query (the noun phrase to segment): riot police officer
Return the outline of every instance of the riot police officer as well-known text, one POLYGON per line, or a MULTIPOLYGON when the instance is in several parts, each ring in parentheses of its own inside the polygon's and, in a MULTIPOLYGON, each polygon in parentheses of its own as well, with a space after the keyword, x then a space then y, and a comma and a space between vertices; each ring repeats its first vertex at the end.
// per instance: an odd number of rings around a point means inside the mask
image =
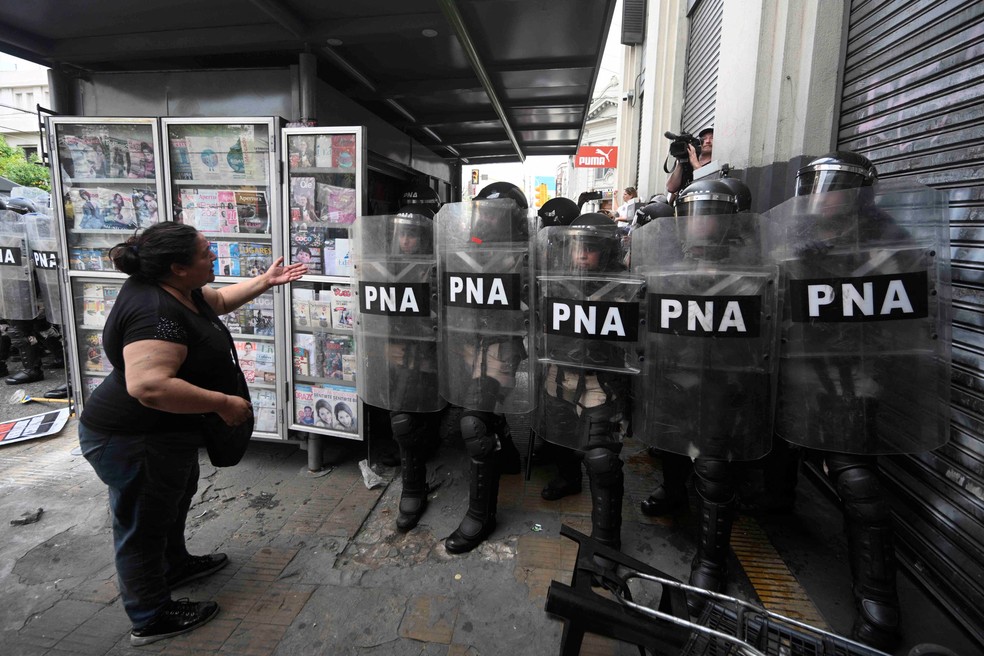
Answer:
POLYGON ((580 212, 576 203, 569 199, 564 197, 555 197, 544 203, 537 213, 540 220, 540 228, 561 225, 569 225, 579 216, 580 212))
POLYGON ((426 456, 434 439, 432 417, 447 404, 438 394, 437 319, 433 212, 423 205, 407 205, 395 216, 366 216, 356 227, 356 263, 354 268, 359 287, 359 318, 356 329, 359 346, 363 400, 368 404, 388 410, 392 434, 399 447, 403 488, 396 523, 398 531, 405 532, 416 526, 427 505, 426 456))
POLYGON ((439 353, 441 368, 441 394, 449 403, 464 408, 459 427, 470 459, 470 484, 468 509, 458 528, 444 541, 448 553, 463 553, 476 548, 495 528, 500 473, 519 472, 519 457, 504 413, 527 413, 534 408, 528 350, 531 334, 531 262, 529 244, 532 217, 524 194, 514 184, 499 182, 484 187, 473 202, 445 204, 436 218, 439 249, 438 271, 441 282, 440 320, 444 346, 439 353))
MULTIPOLYGON (((624 485, 620 423, 626 419, 632 377, 640 371, 638 347, 642 280, 628 276, 622 263, 621 236, 614 221, 600 213, 583 214, 568 227, 553 227, 540 231, 537 242, 538 334, 538 354, 541 370, 536 418, 537 431, 547 441, 581 452, 588 475, 592 500, 591 537, 612 548, 620 549, 624 485)), ((580 469, 576 481, 580 487, 580 469)))
POLYGON ((823 452, 827 473, 842 502, 857 614, 852 637, 889 652, 900 640, 899 602, 896 589, 896 567, 890 511, 880 486, 875 455, 920 452, 943 446, 948 438, 949 344, 944 295, 939 290, 949 247, 941 193, 925 188, 878 188, 876 168, 865 156, 839 150, 815 159, 797 172, 795 197, 770 211, 770 229, 783 278, 783 340, 776 434, 789 442, 823 452))
MULTIPOLYGON (((737 194, 721 180, 702 180, 689 185, 678 198, 676 218, 659 217, 635 233, 633 240, 633 269, 647 276, 649 312, 644 399, 647 433, 642 436, 666 452, 692 457, 700 516, 696 553, 691 566, 690 585, 720 592, 726 583, 730 534, 737 506, 733 461, 755 460, 768 453, 771 443, 774 389, 776 384, 777 268, 764 256, 761 216, 740 212, 737 194)), ((672 472, 664 462, 664 474, 672 472)))
MULTIPOLYGON (((42 365, 43 343, 56 356, 56 366, 63 366, 63 350, 59 331, 44 319, 37 292, 38 286, 34 278, 34 251, 45 252, 45 262, 56 267, 54 234, 50 217, 39 213, 31 201, 24 199, 11 199, 5 202, 6 210, 0 210, 0 286, 0 313, 8 322, 9 345, 18 348, 23 366, 22 371, 4 379, 8 385, 16 385, 44 380, 42 365), (31 246, 28 237, 28 227, 46 238, 37 248, 31 246)), ((43 289, 50 312, 60 312, 56 274, 51 270, 43 289)), ((0 348, 0 360, 5 371, 9 351, 8 343, 5 339, 0 348)))

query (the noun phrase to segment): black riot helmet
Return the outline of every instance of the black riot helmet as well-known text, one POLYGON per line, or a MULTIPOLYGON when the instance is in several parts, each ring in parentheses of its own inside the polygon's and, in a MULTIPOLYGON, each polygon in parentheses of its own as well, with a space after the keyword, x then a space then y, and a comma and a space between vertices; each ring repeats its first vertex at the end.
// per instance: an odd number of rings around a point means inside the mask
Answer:
POLYGON ((752 197, 751 191, 745 183, 737 178, 724 177, 717 180, 727 186, 735 197, 737 209, 738 212, 745 212, 749 211, 751 207, 752 197))
POLYGON ((393 220, 393 235, 392 242, 393 252, 405 255, 424 255, 433 253, 433 230, 426 225, 426 220, 433 222, 435 214, 430 208, 422 205, 411 204, 400 208, 399 212, 393 220))
POLYGON ((529 237, 528 203, 524 194, 516 185, 506 182, 497 182, 485 186, 473 200, 478 203, 488 200, 512 200, 514 203, 511 208, 505 205, 490 208, 482 207, 478 208, 476 219, 472 227, 471 242, 479 244, 486 242, 516 242, 527 241, 529 237))
POLYGON ((401 196, 400 201, 400 212, 402 212, 404 207, 412 205, 419 207, 429 208, 432 213, 431 219, 440 210, 442 203, 437 192, 430 187, 424 184, 419 184, 413 186, 405 191, 401 196))
POLYGON ((621 236, 615 222, 604 214, 596 213, 587 213, 578 217, 567 229, 571 237, 571 268, 579 272, 606 271, 618 270, 622 268, 621 236), (593 257, 594 253, 598 254, 597 263, 593 257))
POLYGON ((723 179, 705 179, 694 182, 685 188, 679 195, 676 202, 676 213, 678 217, 736 214, 739 210, 739 202, 729 183, 725 183, 723 179))
POLYGON ((17 197, 15 198, 11 198, 6 201, 6 209, 22 214, 37 213, 37 206, 31 201, 24 198, 17 197))
POLYGON ((643 227, 651 221, 657 218, 674 216, 674 210, 672 206, 664 200, 655 200, 639 208, 635 214, 635 224, 636 228, 643 227))
POLYGON ((873 186, 877 179, 877 170, 870 160, 862 155, 849 151, 835 151, 817 158, 798 170, 796 177, 796 196, 801 196, 839 190, 873 186))
POLYGON ((560 197, 549 199, 539 210, 538 215, 541 220, 541 227, 548 227, 560 225, 563 226, 570 225, 578 216, 580 212, 576 203, 568 198, 560 197))
POLYGON ((473 200, 484 200, 510 198, 514 200, 521 209, 528 209, 529 205, 526 196, 516 185, 506 182, 497 182, 486 185, 473 200))

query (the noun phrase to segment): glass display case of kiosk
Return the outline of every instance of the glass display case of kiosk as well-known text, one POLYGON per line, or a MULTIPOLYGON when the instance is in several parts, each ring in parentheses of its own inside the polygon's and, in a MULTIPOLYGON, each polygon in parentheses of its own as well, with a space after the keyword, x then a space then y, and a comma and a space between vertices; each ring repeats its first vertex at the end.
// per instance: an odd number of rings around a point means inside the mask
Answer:
POLYGON ((109 250, 132 235, 136 229, 148 227, 161 220, 163 215, 162 174, 158 120, 154 118, 47 117, 46 119, 53 166, 52 208, 58 225, 63 291, 70 299, 66 304, 63 331, 69 348, 71 379, 76 410, 80 412, 90 393, 111 370, 102 348, 102 328, 126 275, 115 270, 109 258, 109 250))
MULTIPOLYGON (((164 189, 172 220, 192 225, 208 238, 217 257, 215 262, 216 288, 261 274, 282 254, 278 149, 281 118, 236 117, 232 118, 161 118, 164 147, 166 151, 164 189)), ((284 390, 286 384, 283 335, 283 288, 274 288, 234 312, 220 317, 232 334, 241 366, 250 390, 255 416, 254 439, 286 440, 284 390)))
POLYGON ((350 251, 352 226, 361 215, 364 206, 365 152, 365 133, 363 127, 320 127, 316 128, 288 128, 283 131, 284 144, 282 157, 285 174, 283 197, 285 251, 289 262, 308 263, 308 274, 287 288, 289 307, 287 320, 289 347, 289 429, 359 440, 363 438, 363 419, 357 392, 355 341, 353 331, 356 310, 350 251))

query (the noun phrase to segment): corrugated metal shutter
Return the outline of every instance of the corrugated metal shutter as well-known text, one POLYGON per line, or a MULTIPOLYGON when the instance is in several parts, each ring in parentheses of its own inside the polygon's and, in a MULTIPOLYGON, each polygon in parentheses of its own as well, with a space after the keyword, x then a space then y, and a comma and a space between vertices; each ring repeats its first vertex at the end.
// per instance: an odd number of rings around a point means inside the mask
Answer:
POLYGON ((948 445, 929 454, 881 459, 881 467, 896 509, 900 554, 915 575, 951 609, 975 638, 984 643, 984 326, 984 103, 984 3, 977 0, 943 0, 938 2, 883 0, 852 0, 838 141, 841 148, 862 152, 875 162, 882 178, 909 178, 949 192, 953 313, 952 438, 948 445))
POLYGON ((646 0, 623 0, 622 29, 621 43, 624 45, 636 45, 644 43, 645 39, 646 15, 646 0))
POLYGON ((715 108, 717 80, 719 64, 723 0, 700 0, 690 13, 690 29, 687 54, 682 123, 681 129, 693 133, 713 124, 715 108))

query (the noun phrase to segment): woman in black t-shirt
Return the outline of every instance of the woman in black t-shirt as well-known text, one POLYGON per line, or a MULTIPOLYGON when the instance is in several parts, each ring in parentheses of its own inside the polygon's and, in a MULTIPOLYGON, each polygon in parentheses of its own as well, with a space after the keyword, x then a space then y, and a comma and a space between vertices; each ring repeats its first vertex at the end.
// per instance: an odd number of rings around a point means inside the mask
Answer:
POLYGON ((190 556, 184 544, 185 520, 199 477, 198 450, 203 443, 202 424, 205 413, 216 413, 231 427, 242 423, 253 413, 250 403, 235 394, 237 383, 231 335, 216 315, 231 312, 275 286, 298 279, 306 270, 303 264, 284 266, 281 257, 264 273, 252 279, 216 290, 207 286, 214 280, 213 265, 216 258, 207 239, 191 226, 164 221, 112 249, 111 256, 117 269, 131 276, 122 286, 104 329, 103 346, 114 370, 90 396, 80 420, 79 436, 83 454, 109 489, 118 579, 123 605, 132 623, 131 644, 140 645, 189 631, 211 620, 219 609, 214 602, 171 601, 171 589, 216 571, 229 563, 226 554, 190 556))

